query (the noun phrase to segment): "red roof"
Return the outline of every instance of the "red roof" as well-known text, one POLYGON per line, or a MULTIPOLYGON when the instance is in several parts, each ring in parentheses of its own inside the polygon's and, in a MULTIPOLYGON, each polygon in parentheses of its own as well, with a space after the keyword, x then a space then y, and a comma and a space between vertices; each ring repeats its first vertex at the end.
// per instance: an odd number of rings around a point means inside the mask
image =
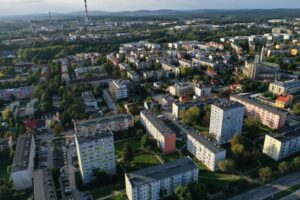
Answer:
POLYGON ((35 120, 26 119, 25 121, 24 119, 24 124, 27 129, 35 130, 37 127, 37 121, 35 120))
POLYGON ((290 95, 282 95, 278 97, 277 100, 278 101, 286 103, 290 102, 292 100, 292 96, 290 95))

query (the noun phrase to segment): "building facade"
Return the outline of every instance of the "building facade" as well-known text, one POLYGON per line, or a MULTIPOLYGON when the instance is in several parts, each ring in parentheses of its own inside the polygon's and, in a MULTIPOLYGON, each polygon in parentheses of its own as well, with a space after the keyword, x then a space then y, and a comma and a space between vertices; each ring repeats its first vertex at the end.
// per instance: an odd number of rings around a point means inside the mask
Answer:
POLYGON ((165 152, 172 152, 176 150, 176 135, 171 129, 166 126, 164 122, 159 119, 156 118, 151 112, 152 111, 145 110, 140 112, 141 122, 144 126, 150 135, 156 140, 158 145, 164 153, 165 152))
POLYGON ((230 95, 230 100, 238 102, 244 105, 245 107, 245 114, 248 116, 254 116, 259 118, 263 124, 273 129, 278 129, 284 127, 285 123, 286 122, 288 113, 284 111, 278 109, 259 102, 256 100, 238 95, 230 95))
POLYGON ((35 148, 35 144, 34 137, 30 134, 23 134, 18 137, 18 139, 14 156, 11 173, 11 177, 16 190, 18 191, 20 190, 24 190, 32 187, 32 183, 34 166, 35 148))
POLYGON ((194 131, 190 131, 187 136, 187 150, 192 154, 200 161, 210 170, 213 171, 217 171, 218 169, 218 163, 226 158, 226 150, 216 145, 213 141, 206 138, 202 135, 201 134, 194 131))
POLYGON ((300 151, 300 125, 295 126, 282 129, 275 133, 270 133, 265 136, 264 144, 263 149, 263 153, 275 160, 278 161, 283 159, 300 151))
POLYGON ((178 83, 172 86, 170 86, 169 91, 171 95, 179 97, 184 96, 188 96, 193 94, 194 93, 193 86, 191 83, 178 83))
POLYGON ((122 80, 114 80, 109 83, 109 91, 112 96, 117 100, 122 99, 126 99, 128 96, 128 91, 127 82, 122 80))
POLYGON ((97 130, 98 131, 88 131, 76 132, 75 135, 76 148, 79 166, 80 172, 84 183, 88 183, 92 180, 93 172, 94 170, 98 170, 106 172, 107 174, 114 175, 116 172, 116 165, 115 156, 114 139, 113 134, 110 130, 105 131, 101 131, 97 130))
POLYGON ((278 95, 287 94, 291 94, 296 93, 300 91, 300 81, 292 80, 293 81, 282 82, 278 81, 271 83, 270 83, 269 87, 269 91, 274 94, 278 95))
POLYGON ((245 107, 241 104, 236 102, 230 101, 229 102, 225 102, 217 103, 213 104, 211 108, 211 113, 210 120, 209 133, 213 134, 218 144, 223 144, 228 142, 232 139, 234 135, 242 132, 243 121, 244 117, 244 113, 245 107))
POLYGON ((75 130, 76 132, 88 130, 92 131, 99 130, 110 130, 114 132, 127 130, 128 129, 134 126, 134 120, 132 115, 126 114, 122 114, 120 115, 115 115, 97 118, 89 120, 77 121, 73 121, 75 130))
POLYGON ((185 186, 189 184, 198 180, 199 170, 195 163, 189 158, 184 158, 165 164, 156 166, 125 174, 126 193, 129 200, 147 200, 149 199, 154 200, 158 200, 163 198, 172 194, 174 190, 179 186, 185 186))

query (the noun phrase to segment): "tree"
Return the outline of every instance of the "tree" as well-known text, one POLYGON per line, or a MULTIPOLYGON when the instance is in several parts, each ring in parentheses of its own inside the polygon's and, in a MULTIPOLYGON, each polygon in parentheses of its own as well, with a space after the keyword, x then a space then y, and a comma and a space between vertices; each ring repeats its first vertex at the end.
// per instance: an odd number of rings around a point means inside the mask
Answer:
POLYGON ((114 192, 113 195, 113 200, 127 200, 127 197, 125 193, 119 192, 114 192))
POLYGON ((207 199, 207 190, 205 185, 198 182, 194 182, 190 184, 189 183, 188 188, 191 194, 193 200, 198 200, 200 196, 201 198, 201 200, 203 200, 207 199))
POLYGON ((202 116, 202 112, 200 108, 196 107, 192 107, 190 108, 185 111, 181 111, 180 113, 180 117, 185 124, 188 125, 195 125, 200 124, 201 116, 202 116))
POLYGON ((219 162, 218 165, 218 166, 221 171, 226 173, 231 172, 233 171, 234 167, 235 164, 233 160, 229 159, 225 159, 225 160, 219 162))
POLYGON ((289 170, 289 164, 285 161, 284 161, 280 163, 278 168, 280 172, 280 173, 284 174, 285 173, 289 170))
POLYGON ((270 181, 271 180, 273 176, 273 172, 271 168, 269 167, 263 167, 265 168, 261 168, 259 171, 259 173, 260 179, 263 180, 261 181, 265 183, 270 181))
POLYGON ((257 138, 259 135, 261 121, 260 120, 258 117, 247 117, 245 120, 244 126, 246 130, 248 133, 249 134, 253 137, 253 139, 257 138))
POLYGON ((154 139, 151 139, 149 135, 147 134, 145 134, 142 138, 140 144, 142 148, 153 148, 151 149, 155 148, 155 146, 156 144, 154 139))
POLYGON ((243 144, 244 143, 244 139, 242 135, 241 134, 238 134, 234 135, 235 136, 231 139, 230 143, 232 147, 233 146, 237 144, 243 144))
POLYGON ((12 192, 7 184, 3 184, 1 185, 0 186, 0 199, 2 200, 6 200, 13 199, 13 192, 12 192))
POLYGON ((94 86, 93 93, 96 97, 100 97, 102 94, 102 88, 100 86, 96 86, 95 88, 94 86))
POLYGON ((242 155, 245 151, 245 149, 244 145, 240 144, 236 144, 232 146, 231 149, 232 153, 238 156, 242 155))
POLYGON ((133 151, 131 145, 129 143, 125 143, 123 149, 123 157, 124 161, 129 163, 129 162, 133 161, 133 157, 134 157, 133 151))
POLYGON ((296 103, 293 108, 293 111, 295 115, 300 116, 300 103, 296 103))
POLYGON ((207 106, 205 106, 203 110, 204 112, 204 116, 202 117, 201 124, 205 126, 208 126, 210 122, 211 108, 211 106, 209 105, 207 106))
POLYGON ((294 158, 293 158, 292 162, 292 166, 295 168, 299 168, 300 166, 300 157, 298 156, 294 158))
POLYGON ((56 135, 61 134, 59 133, 63 132, 64 128, 61 126, 63 125, 57 124, 56 123, 53 129, 53 130, 55 134, 56 135))
POLYGON ((2 111, 2 115, 5 120, 9 119, 12 115, 12 113, 10 109, 8 108, 6 108, 6 109, 2 111))
POLYGON ((176 199, 181 200, 192 200, 192 196, 190 192, 187 187, 181 186, 180 186, 175 189, 175 193, 176 199))

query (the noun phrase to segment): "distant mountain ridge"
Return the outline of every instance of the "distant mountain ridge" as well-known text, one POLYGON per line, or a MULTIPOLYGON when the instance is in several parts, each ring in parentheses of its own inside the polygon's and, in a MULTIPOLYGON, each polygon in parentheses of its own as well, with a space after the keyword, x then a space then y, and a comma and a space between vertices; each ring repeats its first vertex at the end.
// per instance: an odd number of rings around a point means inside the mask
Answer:
MULTIPOLYGON (((208 9, 186 10, 174 10, 170 9, 152 10, 123 11, 116 12, 102 11, 89 11, 89 16, 94 17, 107 17, 111 16, 120 17, 133 17, 168 16, 172 17, 173 16, 181 17, 184 16, 197 16, 202 17, 209 16, 213 17, 215 15, 219 16, 226 15, 237 15, 241 16, 246 15, 246 16, 259 14, 260 15, 274 17, 286 17, 284 16, 300 17, 300 7, 295 9, 208 9)), ((39 17, 43 18, 47 18, 49 16, 47 12, 44 14, 18 15, 14 16, 2 16, 2 18, 27 19, 38 19, 39 17)), ((52 17, 80 17, 84 16, 84 11, 74 11, 76 12, 63 13, 51 12, 52 17)))

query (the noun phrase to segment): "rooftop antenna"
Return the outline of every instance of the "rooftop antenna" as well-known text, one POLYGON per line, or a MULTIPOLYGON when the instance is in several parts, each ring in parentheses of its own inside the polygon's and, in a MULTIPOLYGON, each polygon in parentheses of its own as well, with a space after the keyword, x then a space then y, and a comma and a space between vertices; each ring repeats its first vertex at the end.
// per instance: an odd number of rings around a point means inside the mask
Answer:
POLYGON ((85 6, 85 22, 87 25, 89 21, 88 16, 87 2, 87 0, 84 0, 85 6))
POLYGON ((49 18, 50 22, 52 19, 52 15, 50 9, 49 11, 49 18))

